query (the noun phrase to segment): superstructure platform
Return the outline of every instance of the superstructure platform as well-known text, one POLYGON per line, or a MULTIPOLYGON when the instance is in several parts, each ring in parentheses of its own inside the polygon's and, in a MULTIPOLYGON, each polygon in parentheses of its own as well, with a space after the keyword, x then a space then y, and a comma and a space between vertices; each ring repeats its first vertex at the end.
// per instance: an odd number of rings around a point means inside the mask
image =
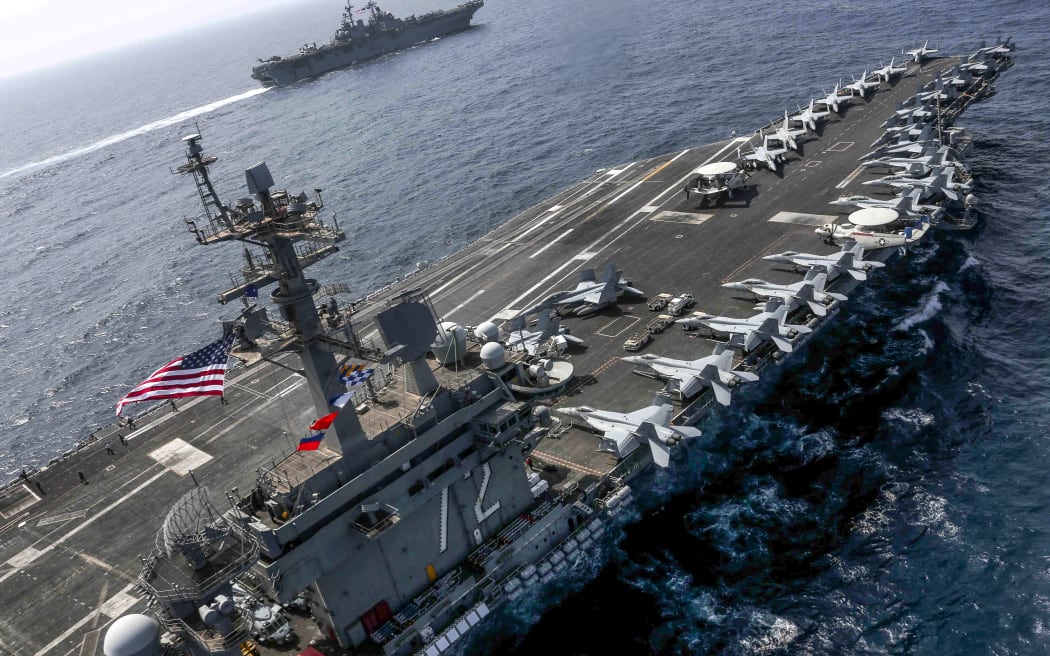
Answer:
MULTIPOLYGON (((860 181, 873 177, 858 165, 858 159, 882 133, 880 125, 904 99, 955 61, 942 58, 911 66, 894 85, 884 83, 866 100, 856 99, 804 143, 803 154, 788 153, 780 174, 760 169, 749 176, 748 187, 716 206, 703 205, 681 191, 693 171, 706 164, 734 159, 750 139, 742 137, 603 170, 521 214, 458 253, 356 304, 351 318, 365 345, 376 337, 373 319, 391 298, 407 290, 426 289, 441 319, 473 327, 487 320, 507 320, 557 290, 573 287, 579 271, 613 262, 648 296, 661 292, 694 294, 697 310, 719 315, 751 316, 753 304, 721 288, 722 283, 750 277, 791 284, 800 275, 761 258, 779 251, 829 253, 839 249, 821 242, 813 229, 844 216, 828 202, 859 190, 860 181)), ((216 500, 226 491, 249 491, 261 469, 269 469, 293 450, 301 434, 286 428, 306 426, 316 417, 307 391, 290 358, 283 356, 229 372, 225 405, 214 397, 161 405, 127 425, 100 430, 80 449, 10 484, 0 496, 0 653, 35 656, 101 653, 101 631, 120 614, 145 610, 138 582, 142 555, 152 550, 159 522, 174 500, 197 485, 210 487, 216 500)), ((567 354, 577 373, 573 384, 552 406, 586 404, 628 412, 647 404, 661 384, 632 373, 634 367, 622 362, 624 339, 642 330, 653 317, 643 299, 622 299, 618 305, 586 318, 570 318, 563 321, 586 345, 567 354)), ((572 427, 536 446, 533 458, 549 466, 546 476, 554 489, 583 484, 612 472, 619 462, 609 453, 597 450, 597 435, 572 427)), ((421 401, 395 380, 360 421, 370 435, 397 421, 400 409, 417 407, 421 401)), ((657 336, 642 351, 688 359, 710 354, 714 342, 672 327, 657 336)), ((465 374, 431 362, 440 379, 465 374)), ((340 454, 324 447, 311 457, 323 462, 340 454)), ((298 650, 313 636, 301 635, 298 650)))

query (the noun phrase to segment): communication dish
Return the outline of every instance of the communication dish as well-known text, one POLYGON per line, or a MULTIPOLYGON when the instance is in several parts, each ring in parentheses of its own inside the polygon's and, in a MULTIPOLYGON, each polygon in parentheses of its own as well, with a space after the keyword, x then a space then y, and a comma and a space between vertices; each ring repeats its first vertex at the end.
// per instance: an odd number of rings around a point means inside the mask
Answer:
POLYGON ((734 172, 738 168, 737 164, 733 162, 714 162, 700 167, 693 171, 694 174, 706 176, 723 175, 734 172))
POLYGON ((848 221, 856 226, 863 227, 877 227, 887 225, 897 220, 899 216, 896 210, 891 208, 865 208, 855 211, 849 215, 848 221))
POLYGON ((430 350, 437 334, 437 326, 430 308, 421 302, 406 301, 392 307, 376 315, 376 324, 388 348, 398 345, 405 347, 400 355, 402 361, 408 362, 420 359, 430 350))

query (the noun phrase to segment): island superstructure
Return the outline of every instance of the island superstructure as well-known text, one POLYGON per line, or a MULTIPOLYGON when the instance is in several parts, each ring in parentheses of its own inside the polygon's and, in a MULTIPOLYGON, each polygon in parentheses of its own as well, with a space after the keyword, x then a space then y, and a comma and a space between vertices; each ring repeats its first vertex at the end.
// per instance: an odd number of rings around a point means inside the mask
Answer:
MULTIPOLYGON (((739 138, 608 169, 521 214, 468 248, 377 294, 355 299, 339 286, 324 286, 305 275, 306 266, 335 251, 343 237, 338 225, 321 220, 321 197, 278 191, 264 164, 246 170, 250 197, 227 206, 206 174, 215 159, 204 154, 199 135, 189 137, 182 172, 194 178, 206 215, 189 225, 200 243, 219 250, 227 240, 247 245, 232 286, 218 300, 241 305, 223 324, 242 338, 232 354, 249 364, 230 373, 226 405, 207 399, 151 410, 129 425, 100 431, 93 443, 8 487, 0 501, 3 518, 0 587, 5 609, 0 642, 25 645, 27 653, 98 652, 102 627, 112 618, 152 608, 173 646, 191 653, 234 653, 251 648, 252 625, 234 603, 232 581, 249 575, 258 593, 282 605, 301 599, 322 637, 343 648, 440 654, 508 599, 537 589, 605 541, 638 476, 665 452, 674 468, 678 450, 704 428, 704 415, 724 407, 709 387, 680 401, 622 360, 624 341, 651 323, 644 297, 622 296, 586 317, 568 316, 562 322, 587 348, 548 349, 534 355, 505 348, 487 327, 566 300, 565 291, 612 266, 611 286, 696 299, 681 326, 720 316, 751 317, 754 300, 731 295, 721 285, 746 278, 784 286, 800 281, 792 266, 763 259, 791 253, 838 257, 839 248, 814 230, 842 221, 832 201, 873 188, 862 183, 882 178, 857 162, 887 132, 921 132, 920 124, 896 119, 902 103, 957 62, 943 58, 912 63, 896 83, 841 101, 845 107, 808 138, 804 157, 789 150, 773 155, 775 171, 753 170, 729 198, 685 194, 714 163, 734 160, 750 139, 739 138), (343 371, 374 370, 342 410, 319 451, 295 450, 310 422, 329 412, 343 371), (271 317, 254 297, 266 289, 277 311, 271 317), (47 596, 25 600, 20 593, 29 580, 47 596)), ((690 361, 730 347, 732 370, 747 374, 732 383, 734 405, 754 378, 773 378, 786 350, 774 340, 753 347, 666 325, 642 350, 690 361)), ((1009 53, 986 52, 987 69, 950 93, 932 86, 942 132, 970 102, 992 94, 991 79, 1009 64, 1009 53)), ((851 255, 851 265, 825 264, 829 292, 847 295, 856 284, 879 284, 873 263, 860 281, 854 275, 865 260, 881 264, 899 251, 894 248, 851 255)), ((790 324, 807 328, 784 337, 794 353, 837 315, 844 302, 827 295, 820 313, 809 303, 790 304, 790 324)), ((758 139, 772 154, 778 144, 758 139)))
POLYGON ((369 2, 360 10, 349 3, 344 10, 341 23, 330 43, 319 46, 314 43, 301 46, 298 53, 289 57, 273 56, 252 68, 252 77, 268 87, 287 85, 442 36, 469 28, 472 17, 484 4, 484 0, 470 0, 451 9, 434 11, 402 19, 382 10, 376 2, 369 2), (358 13, 367 12, 366 18, 358 18, 358 13))

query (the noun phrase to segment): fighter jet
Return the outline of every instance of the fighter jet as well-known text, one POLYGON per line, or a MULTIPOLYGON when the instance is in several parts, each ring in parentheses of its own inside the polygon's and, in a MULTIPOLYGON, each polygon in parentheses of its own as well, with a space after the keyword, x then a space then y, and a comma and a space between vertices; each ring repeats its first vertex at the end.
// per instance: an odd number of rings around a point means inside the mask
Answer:
POLYGON ((811 333, 812 329, 805 325, 785 323, 789 308, 778 298, 766 302, 764 311, 745 319, 708 315, 697 315, 675 321, 686 329, 694 329, 705 327, 717 333, 725 333, 731 336, 730 345, 742 347, 744 351, 751 351, 765 341, 772 341, 778 349, 784 352, 790 352, 794 349, 791 339, 795 334, 811 333))
POLYGON ((904 64, 894 66, 894 58, 891 58, 890 64, 886 65, 874 70, 871 74, 878 76, 883 81, 889 83, 896 77, 902 75, 906 72, 907 66, 904 64))
POLYGON ((1008 37, 1005 41, 1000 42, 996 45, 988 47, 982 46, 978 49, 977 53, 986 53, 990 55, 1006 55, 1012 52, 1016 47, 1012 41, 1012 37, 1008 37))
POLYGON ((934 112, 925 105, 919 94, 899 103, 897 108, 894 113, 883 123, 881 127, 888 128, 902 124, 907 125, 925 121, 933 117, 934 112))
POLYGON ((875 160, 864 161, 860 166, 864 167, 875 167, 879 166, 886 167, 892 170, 905 170, 914 177, 920 177, 928 174, 932 168, 938 168, 955 161, 951 157, 949 145, 937 147, 927 146, 918 157, 885 157, 875 160))
POLYGON ((790 120, 799 122, 815 133, 818 131, 818 124, 826 120, 830 115, 829 111, 819 111, 815 109, 815 100, 811 99, 808 107, 804 109, 800 107, 798 113, 790 117, 790 120))
POLYGON ((757 147, 753 147, 752 153, 747 154, 742 157, 745 164, 752 163, 751 166, 765 165, 769 170, 776 172, 782 162, 783 155, 787 152, 787 148, 778 148, 770 145, 770 136, 766 135, 763 139, 763 144, 757 147))
POLYGON ((791 284, 779 285, 759 279, 750 279, 722 284, 723 288, 750 292, 756 300, 778 298, 782 299, 788 306, 789 312, 805 303, 815 316, 826 316, 827 312, 826 304, 831 300, 846 301, 847 297, 841 294, 825 291, 827 280, 827 274, 816 268, 811 268, 801 282, 791 284))
POLYGON ((603 435, 598 450, 613 453, 622 459, 632 453, 644 442, 648 442, 654 462, 661 467, 668 467, 670 459, 670 448, 682 438, 700 437, 701 432, 696 428, 681 426, 669 426, 674 409, 666 396, 656 395, 652 405, 626 414, 596 409, 586 406, 559 408, 558 412, 571 418, 582 420, 593 430, 603 435))
POLYGON ((927 56, 938 52, 938 49, 932 48, 928 48, 928 39, 921 47, 901 52, 906 56, 909 57, 916 63, 921 64, 927 56))
POLYGON ((924 85, 921 89, 915 96, 923 104, 946 103, 958 96, 956 87, 950 83, 952 78, 939 77, 924 85))
POLYGON ((878 88, 880 82, 867 82, 869 75, 866 69, 859 79, 853 77, 851 83, 843 86, 843 90, 849 90, 852 95, 866 98, 868 92, 878 88))
POLYGON ((832 91, 821 98, 815 100, 815 104, 822 105, 830 111, 834 111, 836 113, 840 113, 840 106, 844 104, 848 103, 850 97, 840 95, 841 86, 841 82, 836 84, 832 91))
POLYGON ((799 152, 799 141, 806 136, 807 132, 806 128, 796 129, 790 128, 790 119, 785 109, 783 122, 770 136, 779 140, 789 149, 799 152))
POLYGON ((926 177, 914 178, 898 174, 864 182, 863 185, 874 185, 889 186, 902 189, 921 187, 931 191, 936 190, 953 200, 957 199, 960 192, 968 193, 971 189, 970 183, 959 182, 955 181, 956 168, 952 166, 931 169, 926 177))
POLYGON ((569 311, 580 317, 592 314, 609 305, 616 303, 618 297, 625 293, 641 296, 645 293, 630 286, 630 282, 621 277, 622 272, 618 271, 614 263, 609 263, 603 271, 601 279, 596 279, 594 269, 587 269, 580 272, 579 281, 575 289, 553 293, 534 307, 527 309, 523 314, 531 314, 545 307, 554 307, 558 312, 569 311))
POLYGON ((560 325, 560 318, 555 315, 548 308, 540 311, 539 318, 535 331, 526 330, 526 315, 519 315, 509 322, 509 328, 505 346, 512 351, 524 352, 534 356, 539 352, 549 356, 553 353, 558 356, 564 353, 570 344, 583 344, 582 339, 568 333, 567 329, 560 325))
POLYGON ((937 147, 941 145, 941 140, 933 137, 933 125, 925 124, 918 132, 913 141, 912 139, 911 130, 901 130, 888 133, 895 136, 887 136, 886 143, 874 146, 876 149, 858 158, 862 161, 890 155, 897 156, 919 155, 928 147, 932 146, 937 147))
POLYGON ((829 204, 841 207, 853 207, 858 209, 877 208, 889 208, 913 218, 919 218, 924 214, 935 217, 944 211, 944 208, 936 205, 921 204, 922 189, 913 189, 907 194, 891 199, 877 199, 861 195, 842 197, 829 204))
POLYGON ((872 268, 883 268, 885 264, 879 261, 868 261, 863 259, 864 248, 858 245, 827 255, 818 255, 788 251, 763 257, 764 260, 791 264, 797 268, 802 269, 818 266, 824 267, 830 280, 843 272, 858 280, 867 280, 866 272, 872 268))
POLYGON ((725 406, 731 405, 731 387, 742 381, 754 382, 759 379, 758 375, 750 372, 732 370, 733 351, 719 344, 712 355, 690 361, 674 359, 651 354, 621 358, 626 362, 649 367, 660 377, 668 380, 667 390, 676 393, 683 399, 695 396, 704 387, 710 387, 717 402, 725 406))
POLYGON ((881 145, 889 143, 896 139, 898 144, 902 144, 907 140, 920 138, 929 125, 917 120, 917 117, 911 117, 905 124, 896 126, 887 127, 882 135, 871 144, 871 148, 876 148, 881 145))
POLYGON ((959 64, 956 68, 963 72, 969 73, 971 77, 985 75, 991 68, 988 62, 988 54, 979 51, 968 58, 966 62, 959 64))
POLYGON ((945 79, 945 83, 957 90, 968 88, 974 81, 974 71, 970 69, 970 64, 957 65, 945 76, 940 79, 945 79))

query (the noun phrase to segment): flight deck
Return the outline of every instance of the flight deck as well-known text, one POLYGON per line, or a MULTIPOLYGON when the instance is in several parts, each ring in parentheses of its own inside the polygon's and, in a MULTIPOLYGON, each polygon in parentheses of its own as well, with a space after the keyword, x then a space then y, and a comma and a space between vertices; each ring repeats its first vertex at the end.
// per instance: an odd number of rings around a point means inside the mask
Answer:
MULTIPOLYGON (((763 256, 787 250, 827 254, 839 249, 822 241, 813 229, 846 215, 829 202, 859 190, 860 182, 876 177, 857 162, 883 131, 880 125, 900 103, 955 60, 941 58, 914 65, 893 85, 884 83, 867 100, 855 99, 804 141, 800 153, 788 152, 779 174, 762 168, 749 174, 745 187, 715 206, 682 192, 693 171, 706 164, 736 159, 761 140, 745 136, 603 170, 519 215, 461 251, 356 304, 351 320, 364 343, 378 342, 374 318, 394 295, 417 288, 427 293, 441 319, 468 326, 508 320, 557 291, 574 288, 580 271, 614 263, 645 296, 621 298, 617 304, 585 318, 569 316, 561 322, 585 343, 565 353, 576 373, 566 392, 550 401, 551 408, 585 405, 626 412, 648 405, 663 383, 632 373, 636 367, 623 361, 625 339, 643 330, 656 315, 645 303, 655 293, 691 293, 697 301, 691 311, 739 317, 754 315, 753 302, 720 285, 749 277, 787 284, 801 279, 790 267, 762 260, 763 256)), ((28 656, 101 654, 101 630, 116 617, 146 607, 136 578, 173 501, 195 486, 207 486, 220 505, 224 494, 247 493, 262 470, 283 471, 289 480, 307 477, 314 468, 340 456, 336 447, 296 456, 295 445, 317 413, 292 355, 229 371, 224 404, 215 396, 162 404, 129 424, 100 429, 84 447, 0 491, 0 652, 28 656)), ((597 449, 598 436, 562 420, 565 430, 538 443, 532 457, 554 488, 585 484, 617 468, 614 455, 597 449)), ((374 436, 426 401, 407 390, 397 369, 386 367, 376 403, 359 417, 366 433, 374 436)), ((711 353, 715 342, 673 325, 654 337, 640 352, 693 360, 711 353)), ((481 362, 472 355, 458 369, 431 363, 442 383, 466 377, 481 362)), ((311 636, 304 635, 293 651, 303 648, 311 636)))

